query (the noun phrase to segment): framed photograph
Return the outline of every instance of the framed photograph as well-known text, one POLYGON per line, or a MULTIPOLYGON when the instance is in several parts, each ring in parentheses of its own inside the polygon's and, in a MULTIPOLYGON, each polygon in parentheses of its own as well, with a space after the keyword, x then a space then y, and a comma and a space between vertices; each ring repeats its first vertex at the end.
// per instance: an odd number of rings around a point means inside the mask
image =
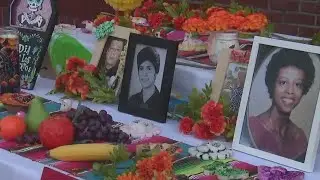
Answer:
POLYGON ((239 109, 245 80, 247 70, 247 66, 250 58, 250 50, 230 49, 223 49, 219 54, 218 59, 218 63, 214 79, 212 85, 212 100, 217 101, 215 102, 221 101, 225 104, 229 105, 231 112, 237 114, 239 109))
POLYGON ((104 73, 107 78, 108 84, 110 86, 115 90, 120 89, 123 73, 123 71, 120 66, 125 63, 120 61, 120 59, 125 60, 125 56, 121 58, 121 52, 124 51, 129 39, 130 33, 140 33, 134 29, 132 29, 115 25, 115 29, 113 33, 107 37, 96 42, 90 63, 98 67, 99 70, 104 73))
POLYGON ((320 103, 319 99, 320 79, 320 47, 304 44, 272 39, 259 37, 255 37, 247 72, 235 133, 233 144, 234 149, 240 151, 285 165, 291 167, 308 172, 312 172, 314 167, 320 135, 320 124, 319 120, 320 116, 320 103))
POLYGON ((166 122, 167 113, 173 78, 177 55, 178 46, 178 42, 143 35, 131 34, 129 42, 123 80, 119 100, 119 111, 163 123, 166 122))

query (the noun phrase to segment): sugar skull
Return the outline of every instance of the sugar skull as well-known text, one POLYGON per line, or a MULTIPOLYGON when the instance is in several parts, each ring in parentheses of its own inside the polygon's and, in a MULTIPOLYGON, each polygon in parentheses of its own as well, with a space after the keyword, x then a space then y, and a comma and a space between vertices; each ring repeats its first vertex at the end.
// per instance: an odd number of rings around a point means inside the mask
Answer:
POLYGON ((42 6, 44 0, 27 0, 29 10, 33 12, 35 12, 41 10, 42 6))

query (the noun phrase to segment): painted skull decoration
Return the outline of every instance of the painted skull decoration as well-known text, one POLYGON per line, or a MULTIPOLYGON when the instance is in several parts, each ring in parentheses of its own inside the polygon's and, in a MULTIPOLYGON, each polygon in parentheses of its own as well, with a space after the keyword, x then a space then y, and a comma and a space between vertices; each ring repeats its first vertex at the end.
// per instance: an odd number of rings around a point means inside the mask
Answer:
POLYGON ((41 10, 42 6, 44 0, 27 0, 29 10, 33 12, 35 12, 41 10))

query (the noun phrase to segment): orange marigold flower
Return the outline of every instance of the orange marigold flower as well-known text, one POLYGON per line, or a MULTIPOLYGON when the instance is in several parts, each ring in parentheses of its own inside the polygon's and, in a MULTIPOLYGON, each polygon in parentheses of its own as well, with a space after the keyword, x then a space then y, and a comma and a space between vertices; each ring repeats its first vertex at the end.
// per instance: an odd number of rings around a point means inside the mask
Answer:
POLYGON ((157 155, 153 157, 152 156, 152 161, 153 169, 158 172, 169 171, 173 170, 172 169, 173 164, 172 163, 173 160, 169 153, 165 151, 161 152, 157 155))
POLYGON ((64 90, 67 83, 69 79, 70 75, 70 73, 65 73, 60 75, 59 75, 56 80, 55 83, 55 89, 60 90, 64 90))
POLYGON ((182 27, 183 30, 190 33, 191 32, 197 32, 202 33, 206 31, 207 31, 207 26, 206 21, 203 20, 203 19, 196 17, 195 17, 187 19, 183 24, 182 27))
POLYGON ((129 174, 124 174, 117 177, 117 180, 140 180, 139 177, 131 172, 127 173, 129 174))
POLYGON ((79 77, 79 72, 73 72, 70 76, 68 82, 66 84, 66 92, 69 92, 75 95, 80 94, 80 95, 83 100, 86 99, 87 96, 89 92, 89 86, 87 82, 80 76, 79 77))
POLYGON ((136 171, 139 177, 139 178, 144 179, 152 179, 154 174, 152 167, 152 160, 151 158, 148 158, 138 161, 136 165, 137 169, 136 171))

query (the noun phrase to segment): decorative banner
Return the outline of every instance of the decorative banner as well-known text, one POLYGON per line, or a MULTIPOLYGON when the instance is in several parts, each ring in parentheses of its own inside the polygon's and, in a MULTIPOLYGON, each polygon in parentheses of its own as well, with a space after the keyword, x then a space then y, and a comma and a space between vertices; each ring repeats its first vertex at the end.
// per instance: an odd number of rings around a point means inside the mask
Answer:
POLYGON ((18 29, 20 38, 19 45, 19 55, 21 84, 21 88, 30 90, 34 88, 36 80, 48 46, 57 19, 56 6, 56 0, 13 0, 10 7, 10 25, 18 29))

